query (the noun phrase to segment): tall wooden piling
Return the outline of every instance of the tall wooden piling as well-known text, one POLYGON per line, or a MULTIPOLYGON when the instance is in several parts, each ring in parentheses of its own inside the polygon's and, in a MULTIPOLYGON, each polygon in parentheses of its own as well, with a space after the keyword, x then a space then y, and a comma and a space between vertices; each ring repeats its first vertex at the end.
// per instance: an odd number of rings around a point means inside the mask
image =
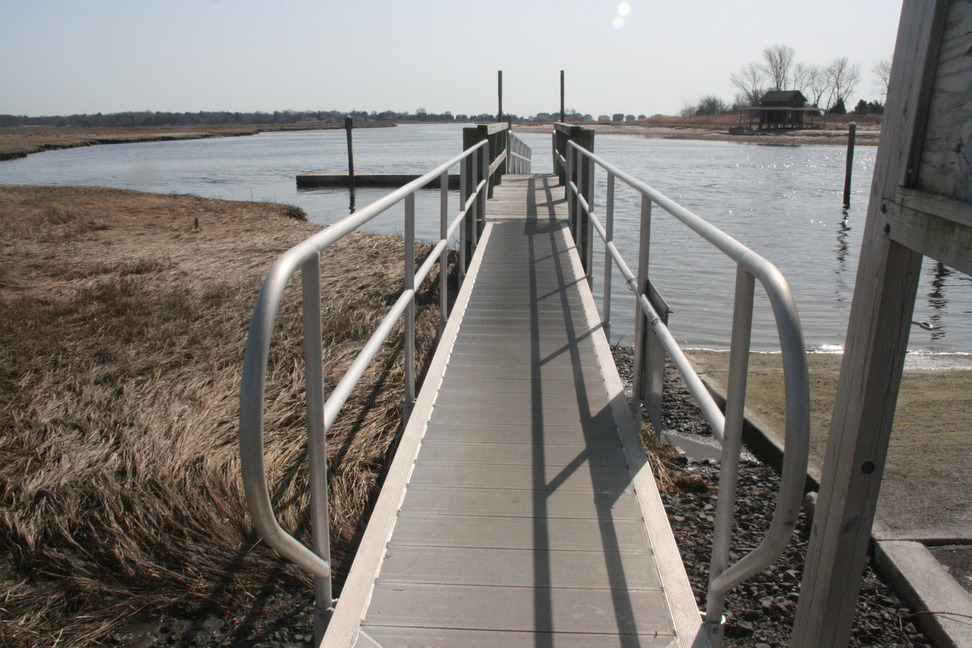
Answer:
POLYGON ((503 99, 503 84, 502 73, 501 69, 498 73, 498 102, 497 121, 503 121, 503 107, 502 103, 503 99))
POLYGON ((349 183, 352 188, 354 185, 354 175, 353 148, 352 138, 353 122, 352 118, 350 116, 346 116, 345 121, 345 126, 347 143, 348 161, 348 165, 349 183))
POLYGON ((846 210, 850 205, 851 184, 852 178, 854 152, 856 137, 856 122, 851 122, 849 126, 844 185, 843 196, 843 206, 846 210))
POLYGON ((565 122, 565 75, 564 70, 560 70, 560 121, 561 123, 565 122))

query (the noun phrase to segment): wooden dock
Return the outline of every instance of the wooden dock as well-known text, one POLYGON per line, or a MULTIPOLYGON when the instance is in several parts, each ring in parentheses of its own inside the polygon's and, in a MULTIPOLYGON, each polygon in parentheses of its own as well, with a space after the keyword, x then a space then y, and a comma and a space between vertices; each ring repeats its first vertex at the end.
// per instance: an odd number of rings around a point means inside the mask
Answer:
POLYGON ((452 647, 707 646, 700 617, 633 419, 566 222, 566 205, 555 175, 505 176, 487 205, 488 222, 333 615, 323 645, 360 648, 416 646, 452 647))
MULTIPOLYGON (((384 187, 400 187, 419 178, 422 174, 396 173, 391 172, 369 173, 356 173, 353 177, 346 173, 311 172, 297 175, 296 182, 298 189, 309 189, 327 187, 384 187)), ((448 183, 450 189, 458 189, 460 185, 460 174, 449 174, 448 183)), ((439 180, 438 178, 429 183, 428 188, 439 188, 439 180)))

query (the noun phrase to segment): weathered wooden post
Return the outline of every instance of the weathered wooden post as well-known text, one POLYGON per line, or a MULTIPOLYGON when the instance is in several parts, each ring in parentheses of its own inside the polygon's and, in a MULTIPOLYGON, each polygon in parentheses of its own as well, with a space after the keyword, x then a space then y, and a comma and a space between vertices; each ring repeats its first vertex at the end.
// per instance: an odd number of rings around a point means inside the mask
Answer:
POLYGON ((852 178, 854 152, 856 136, 856 122, 851 122, 849 126, 844 185, 843 196, 843 206, 846 210, 850 205, 851 184, 852 178))
POLYGON ((560 122, 565 122, 565 81, 564 70, 560 70, 560 122))
POLYGON ((355 176, 354 171, 352 134, 353 126, 353 119, 349 116, 345 116, 345 126, 347 143, 349 183, 352 188, 354 187, 354 180, 355 176))
POLYGON ((967 175, 954 174, 949 168, 965 163, 953 142, 965 140, 969 135, 968 111, 972 104, 972 57, 966 56, 972 21, 972 4, 955 0, 905 0, 902 8, 880 145, 877 153, 854 295, 821 481, 791 643, 792 648, 828 648, 846 646, 849 639, 879 495, 906 353, 923 255, 928 256, 968 274, 972 272, 972 195, 967 175))
POLYGON ((503 108, 502 104, 503 96, 503 87, 502 72, 501 69, 498 73, 498 108, 496 120, 498 122, 503 121, 503 108))
MULTIPOLYGON (((578 189, 590 207, 593 205, 594 175, 594 164, 588 157, 581 156, 578 172, 578 189)), ((591 238, 592 228, 587 212, 581 212, 580 217, 578 243, 585 270, 590 277, 592 270, 590 263, 592 248, 591 238)), ((579 146, 591 152, 594 150, 594 130, 580 127, 570 127, 570 139, 579 146)))

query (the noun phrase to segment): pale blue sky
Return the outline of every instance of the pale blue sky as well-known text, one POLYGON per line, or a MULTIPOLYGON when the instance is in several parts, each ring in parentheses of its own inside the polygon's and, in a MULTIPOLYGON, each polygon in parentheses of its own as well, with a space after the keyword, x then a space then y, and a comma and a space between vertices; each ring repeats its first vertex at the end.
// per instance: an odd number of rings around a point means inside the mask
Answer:
POLYGON ((614 26, 620 0, 494 0, 487 2, 424 0, 399 1, 263 0, 0 0, 0 113, 38 115, 155 110, 168 111, 326 109, 492 113, 496 112, 496 70, 504 70, 504 111, 527 115, 559 109, 559 70, 566 70, 567 106, 586 113, 674 114, 706 93, 731 102, 735 94, 728 77, 745 63, 759 59, 764 48, 780 42, 795 48, 798 61, 823 65, 842 55, 861 66, 862 80, 851 100, 879 98, 871 68, 875 61, 892 56, 901 0, 632 0, 623 27, 614 26))

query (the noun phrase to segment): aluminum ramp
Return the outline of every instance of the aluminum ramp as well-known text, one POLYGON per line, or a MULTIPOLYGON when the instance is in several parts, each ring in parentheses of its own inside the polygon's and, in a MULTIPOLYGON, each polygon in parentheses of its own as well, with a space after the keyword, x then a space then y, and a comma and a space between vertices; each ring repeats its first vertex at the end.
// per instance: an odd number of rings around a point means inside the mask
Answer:
POLYGON ((566 221, 566 207, 554 176, 506 176, 489 202, 483 235, 371 518, 322 645, 337 647, 623 646, 707 646, 698 611, 588 288, 566 221))

